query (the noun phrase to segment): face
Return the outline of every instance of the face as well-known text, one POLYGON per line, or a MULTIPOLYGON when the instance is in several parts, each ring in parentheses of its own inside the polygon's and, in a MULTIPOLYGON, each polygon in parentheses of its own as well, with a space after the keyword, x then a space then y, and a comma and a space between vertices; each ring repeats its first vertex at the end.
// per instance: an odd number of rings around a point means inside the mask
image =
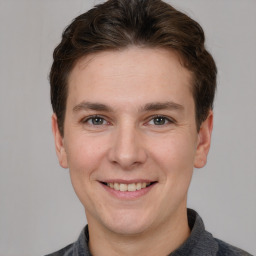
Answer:
POLYGON ((70 169, 71 180, 76 193, 85 208, 88 224, 92 223, 99 228, 106 229, 119 234, 135 234, 156 229, 156 227, 167 225, 178 216, 186 211, 186 201, 187 193, 194 167, 200 167, 204 166, 209 148, 212 125, 212 113, 201 126, 198 134, 195 119, 195 107, 192 95, 191 82, 192 78, 190 72, 182 66, 178 57, 174 52, 161 49, 141 49, 135 47, 120 51, 104 52, 88 56, 78 62, 71 73, 68 84, 69 88, 64 126, 64 137, 60 135, 57 125, 56 115, 53 115, 52 122, 57 154, 62 167, 70 169))

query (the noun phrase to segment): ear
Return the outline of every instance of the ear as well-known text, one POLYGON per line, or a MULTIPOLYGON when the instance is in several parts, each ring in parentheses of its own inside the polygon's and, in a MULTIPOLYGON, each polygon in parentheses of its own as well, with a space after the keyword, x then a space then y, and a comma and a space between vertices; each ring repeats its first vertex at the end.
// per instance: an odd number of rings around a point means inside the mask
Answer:
POLYGON ((64 139, 61 135, 59 130, 57 121, 57 117, 54 113, 52 116, 52 131, 54 136, 55 144, 56 153, 59 161, 59 164, 64 168, 68 168, 67 159, 66 150, 65 152, 64 143, 64 139))
POLYGON ((194 167, 197 168, 202 168, 207 162, 207 157, 210 147, 211 141, 211 137, 213 126, 213 113, 214 112, 210 111, 206 120, 201 124, 200 129, 198 135, 198 140, 197 145, 196 154, 194 162, 194 167))

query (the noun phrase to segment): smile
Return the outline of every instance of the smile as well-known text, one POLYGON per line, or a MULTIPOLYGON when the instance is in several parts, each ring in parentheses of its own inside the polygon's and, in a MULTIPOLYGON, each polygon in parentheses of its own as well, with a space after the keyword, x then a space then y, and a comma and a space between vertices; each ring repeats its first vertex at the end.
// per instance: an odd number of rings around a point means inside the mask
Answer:
POLYGON ((120 183, 106 183, 104 184, 111 188, 117 191, 127 192, 126 191, 132 192, 140 190, 145 188, 151 185, 153 183, 148 182, 144 182, 140 183, 141 182, 137 183, 126 184, 120 183))
POLYGON ((128 181, 126 180, 110 180, 108 181, 102 181, 100 182, 104 189, 111 195, 118 199, 123 200, 136 200, 149 193, 150 190, 158 183, 157 181, 139 180, 128 181))

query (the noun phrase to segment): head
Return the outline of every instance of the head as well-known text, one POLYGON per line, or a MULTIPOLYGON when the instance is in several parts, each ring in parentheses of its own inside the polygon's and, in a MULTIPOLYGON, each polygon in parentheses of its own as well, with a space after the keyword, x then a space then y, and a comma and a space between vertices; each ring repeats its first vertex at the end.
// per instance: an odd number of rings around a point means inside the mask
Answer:
POLYGON ((85 208, 89 225, 124 235, 140 234, 165 227, 180 228, 181 219, 185 218, 187 192, 194 167, 204 166, 209 148, 212 125, 212 110, 216 78, 216 69, 212 56, 204 49, 204 35, 200 26, 194 21, 160 0, 110 0, 77 17, 65 30, 61 42, 54 51, 54 60, 50 74, 52 106, 54 111, 53 120, 53 129, 57 154, 62 167, 70 169, 71 180, 76 193, 85 208))
POLYGON ((201 124, 207 117, 209 112, 213 107, 214 96, 216 87, 216 77, 217 71, 215 63, 212 57, 205 48, 205 40, 204 33, 200 25, 189 17, 161 0, 110 0, 97 6, 74 19, 72 23, 67 27, 63 33, 61 43, 55 48, 53 56, 54 60, 52 66, 50 74, 51 94, 51 101, 53 110, 57 117, 58 127, 63 137, 64 133, 64 124, 67 98, 69 89, 68 84, 69 75, 77 62, 82 58, 90 54, 100 52, 112 50, 118 51, 133 46, 152 48, 160 48, 175 51, 178 55, 183 66, 187 68, 192 74, 191 89, 193 96, 196 110, 195 117, 198 131, 201 124))

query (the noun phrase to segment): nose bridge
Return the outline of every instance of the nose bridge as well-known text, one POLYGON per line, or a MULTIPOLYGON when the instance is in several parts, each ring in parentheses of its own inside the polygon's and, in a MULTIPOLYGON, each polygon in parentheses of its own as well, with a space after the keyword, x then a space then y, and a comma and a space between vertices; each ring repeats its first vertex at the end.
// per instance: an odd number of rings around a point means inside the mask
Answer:
POLYGON ((117 126, 114 136, 112 147, 110 151, 110 160, 114 163, 120 165, 124 169, 129 169, 136 165, 144 163, 146 159, 146 152, 143 146, 142 137, 137 127, 131 122, 125 122, 117 126))

